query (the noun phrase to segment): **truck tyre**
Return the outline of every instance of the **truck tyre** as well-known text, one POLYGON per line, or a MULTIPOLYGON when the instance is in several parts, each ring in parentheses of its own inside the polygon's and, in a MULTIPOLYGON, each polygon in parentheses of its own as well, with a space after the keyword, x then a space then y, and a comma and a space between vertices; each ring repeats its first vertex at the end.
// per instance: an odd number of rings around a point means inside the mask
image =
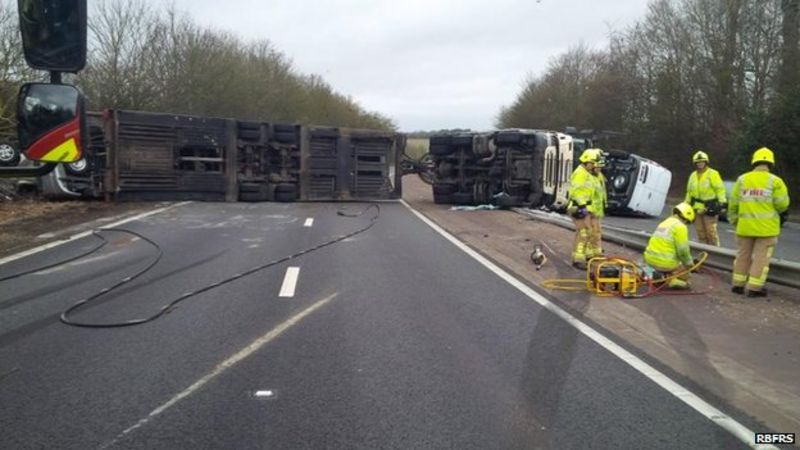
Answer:
POLYGON ((521 142, 523 137, 521 133, 515 132, 499 132, 495 138, 495 142, 499 145, 504 144, 517 144, 521 142))
POLYGON ((437 204, 452 204, 453 202, 452 195, 446 194, 435 194, 433 195, 434 203, 437 204))
POLYGON ((472 193, 458 192, 452 194, 453 203, 460 205, 470 205, 474 203, 474 198, 472 193))
POLYGON ((268 200, 268 186, 264 183, 241 183, 239 187, 239 200, 246 202, 260 202, 268 200))
POLYGON ((501 208, 506 208, 517 207, 522 205, 522 199, 518 196, 501 196, 496 199, 496 205, 501 208))
POLYGON ((452 195, 456 190, 455 185, 451 184, 434 184, 432 189, 434 195, 452 195))
POLYGON ((453 136, 451 142, 453 146, 469 146, 471 147, 473 143, 473 137, 471 136, 453 136))
POLYGON ((454 148, 448 145, 444 144, 431 144, 429 150, 430 154, 436 156, 446 156, 453 153, 455 150, 454 148))
POLYGON ((260 130, 240 129, 238 135, 239 138, 243 140, 254 141, 258 141, 261 136, 260 130))
POLYGON ((275 200, 278 202, 293 202, 297 201, 297 190, 296 185, 287 183, 283 183, 277 185, 275 189, 275 200))

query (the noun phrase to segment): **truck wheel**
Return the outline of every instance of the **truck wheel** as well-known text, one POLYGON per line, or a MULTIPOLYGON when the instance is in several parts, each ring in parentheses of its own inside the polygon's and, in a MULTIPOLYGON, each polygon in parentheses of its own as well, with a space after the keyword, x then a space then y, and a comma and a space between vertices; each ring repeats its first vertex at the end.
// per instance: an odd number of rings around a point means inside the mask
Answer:
POLYGON ((461 205, 469 205, 474 203, 474 196, 470 193, 461 192, 457 192, 452 195, 453 203, 461 205))
POLYGON ((496 205, 501 208, 508 208, 521 206, 522 202, 521 198, 517 196, 501 196, 496 199, 496 205))
POLYGON ((450 195, 454 193, 456 189, 455 185, 451 184, 440 184, 436 183, 438 184, 434 184, 432 189, 434 195, 450 195))
POLYGON ((452 204, 453 202, 452 195, 446 194, 435 194, 433 195, 434 203, 437 204, 452 204))
POLYGON ((14 166, 18 165, 21 159, 20 152, 9 144, 4 143, 0 145, 0 166, 14 166))
POLYGON ((430 154, 436 156, 445 156, 453 153, 455 149, 447 144, 431 144, 429 148, 430 154))
POLYGON ((268 200, 268 186, 264 183, 241 183, 239 187, 239 200, 246 202, 262 202, 268 200))
POLYGON ((297 190, 296 185, 287 183, 283 183, 277 185, 275 189, 275 200, 278 202, 293 202, 297 201, 297 190))

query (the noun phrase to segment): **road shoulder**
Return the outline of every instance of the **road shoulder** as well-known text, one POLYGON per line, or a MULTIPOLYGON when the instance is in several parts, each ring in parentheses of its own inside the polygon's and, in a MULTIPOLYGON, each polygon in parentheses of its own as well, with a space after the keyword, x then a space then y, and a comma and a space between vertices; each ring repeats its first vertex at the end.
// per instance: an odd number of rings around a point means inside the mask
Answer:
MULTIPOLYGON (((800 339, 800 311, 791 299, 798 293, 793 289, 770 285, 771 299, 749 299, 729 293, 728 274, 713 272, 717 275, 697 275, 695 285, 712 288, 706 295, 628 300, 595 297, 585 293, 553 293, 572 313, 596 323, 610 333, 685 377, 702 389, 752 416, 759 422, 776 431, 797 433, 800 429, 800 386, 796 381, 796 374, 800 372, 800 356, 796 346, 800 339)), ((536 285, 549 278, 576 278, 583 275, 569 266, 569 254, 573 237, 570 231, 531 220, 509 211, 450 211, 446 206, 432 204, 430 187, 408 176, 404 182, 404 199, 416 209, 476 250, 486 255, 520 278, 536 285), (536 271, 528 256, 536 244, 542 245, 550 259, 540 271, 536 271)), ((636 259, 638 253, 606 243, 606 252, 636 259)))

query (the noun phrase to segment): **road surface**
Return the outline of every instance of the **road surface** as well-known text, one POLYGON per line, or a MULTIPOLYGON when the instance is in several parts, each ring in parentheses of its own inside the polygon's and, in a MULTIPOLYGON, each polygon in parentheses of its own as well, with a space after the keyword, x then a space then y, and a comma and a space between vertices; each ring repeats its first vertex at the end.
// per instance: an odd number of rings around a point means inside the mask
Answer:
MULTIPOLYGON (((386 203, 375 226, 364 233, 193 297, 160 319, 140 326, 116 329, 89 329, 66 326, 58 321, 59 313, 73 302, 139 270, 153 260, 157 251, 144 241, 120 232, 104 232, 110 243, 85 259, 0 283, 0 448, 238 448, 692 448, 719 449, 746 448, 737 438, 526 295, 447 240, 398 203, 386 203)), ((150 272, 75 315, 85 321, 116 321, 150 315, 169 300, 262 263, 308 248, 366 225, 370 212, 359 218, 339 217, 336 204, 228 204, 192 203, 121 226, 157 241, 165 256, 150 272)), ((0 277, 61 260, 98 245, 96 238, 88 237, 0 266, 0 277)), ((365 205, 347 204, 350 213, 365 205)))

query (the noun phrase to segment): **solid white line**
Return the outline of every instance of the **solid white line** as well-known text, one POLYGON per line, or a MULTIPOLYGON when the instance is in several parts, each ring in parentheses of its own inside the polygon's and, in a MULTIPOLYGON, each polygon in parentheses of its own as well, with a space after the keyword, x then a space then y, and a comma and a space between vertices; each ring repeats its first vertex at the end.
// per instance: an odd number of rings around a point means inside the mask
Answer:
POLYGON ((286 271, 284 279, 280 290, 279 297, 293 297, 295 293, 296 284, 297 284, 300 268, 298 267, 288 267, 286 271))
POLYGON ((400 202, 421 220, 445 238, 485 267, 549 311, 560 317, 587 337, 629 365, 710 420, 731 433, 743 442, 752 448, 763 449, 778 449, 771 445, 758 445, 754 443, 755 435, 753 431, 705 401, 695 394, 609 339, 591 327, 548 300, 525 284, 469 247, 458 239, 409 205, 404 199, 400 202))
MULTIPOLYGON (((65 239, 52 242, 12 255, 0 259, 0 265, 26 257, 64 244, 88 236, 92 234, 93 230, 89 230, 71 236, 65 239)), ((144 218, 153 215, 191 203, 189 200, 143 213, 102 226, 100 229, 104 229, 111 228, 144 218)))
POLYGON ((308 218, 305 220, 304 227, 312 227, 314 220, 313 218, 308 218))
POLYGON ((115 443, 122 437, 147 423, 151 420, 182 400, 196 392, 209 382, 227 370, 248 357, 276 338, 303 319, 335 298, 337 294, 332 294, 314 304, 280 324, 218 365, 209 373, 198 380, 190 386, 151 412, 144 418, 122 432, 112 441, 102 447, 107 448, 115 443))

